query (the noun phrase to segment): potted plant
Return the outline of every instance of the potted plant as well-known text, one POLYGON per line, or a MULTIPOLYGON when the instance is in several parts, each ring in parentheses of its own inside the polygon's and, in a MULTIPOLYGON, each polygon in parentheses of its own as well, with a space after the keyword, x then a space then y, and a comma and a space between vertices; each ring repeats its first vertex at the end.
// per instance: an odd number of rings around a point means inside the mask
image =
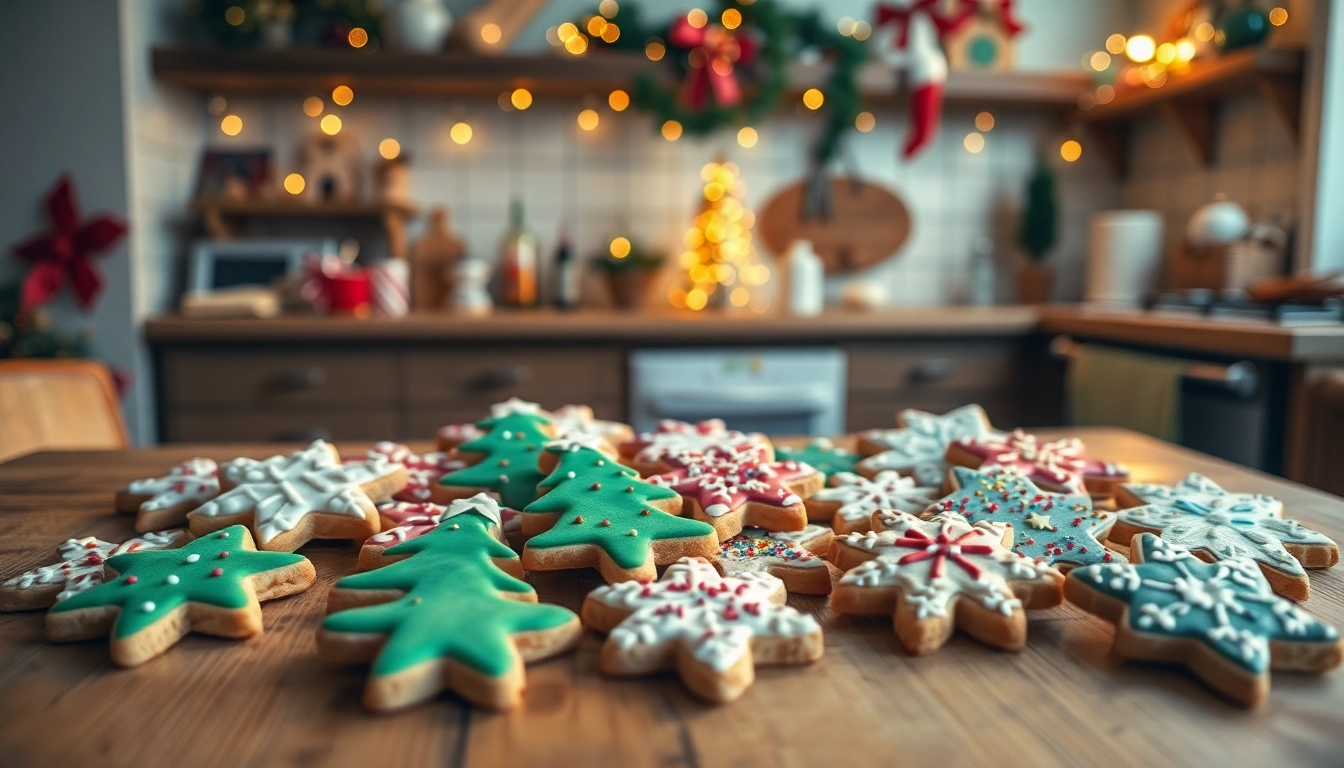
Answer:
POLYGON ((665 260, 665 254, 644 248, 618 237, 607 251, 594 255, 589 263, 594 271, 604 275, 612 301, 619 309, 636 310, 642 309, 665 260))
POLYGON ((1055 176, 1045 159, 1040 157, 1027 187, 1027 199, 1018 234, 1018 242, 1028 260, 1020 265, 1017 276, 1019 302, 1026 304, 1039 304, 1048 302, 1053 284, 1054 271, 1043 263, 1057 241, 1058 231, 1058 207, 1055 189, 1055 176))

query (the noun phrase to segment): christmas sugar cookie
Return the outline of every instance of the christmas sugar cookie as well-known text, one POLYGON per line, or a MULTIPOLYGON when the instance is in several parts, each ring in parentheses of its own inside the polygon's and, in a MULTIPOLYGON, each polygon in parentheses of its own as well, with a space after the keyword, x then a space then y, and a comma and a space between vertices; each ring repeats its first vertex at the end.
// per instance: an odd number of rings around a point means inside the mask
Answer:
POLYGON ((581 626, 575 613, 559 606, 538 604, 534 589, 498 567, 501 562, 516 570, 517 556, 491 533, 497 522, 478 508, 461 511, 424 535, 385 550, 388 566, 340 579, 329 594, 329 614, 318 632, 318 651, 325 660, 341 663, 372 663, 362 701, 372 711, 391 711, 429 700, 447 689, 476 705, 492 709, 508 709, 520 703, 525 685, 524 662, 538 661, 574 648, 581 636, 581 626))
POLYGON ((775 449, 776 458, 781 461, 794 461, 807 464, 822 474, 825 481, 837 473, 853 473, 860 458, 856 453, 847 449, 835 446, 833 442, 826 438, 816 438, 801 448, 780 446, 775 449))
MULTIPOLYGON (((420 504, 398 503, 379 506, 379 510, 384 522, 395 521, 396 525, 370 537, 361 548, 359 560, 360 569, 371 570, 387 564, 386 550, 401 543, 424 535, 463 512, 472 511, 487 517, 491 523, 490 533, 507 545, 503 530, 503 510, 495 499, 485 494, 479 494, 469 499, 458 499, 445 506, 428 503, 420 504)), ((518 562, 516 558, 497 564, 516 578, 524 578, 522 567, 512 568, 518 562)))
POLYGON ((718 448, 733 450, 749 450, 760 454, 763 459, 770 460, 774 457, 773 448, 766 436, 756 433, 750 434, 728 429, 722 420, 714 419, 694 424, 673 420, 660 420, 655 431, 640 434, 633 440, 619 446, 622 461, 646 476, 665 472, 668 468, 664 460, 684 452, 704 452, 718 448))
POLYGON ((42 566, 6 580, 0 587, 0 612, 22 611, 48 608, 55 603, 96 587, 103 582, 105 561, 111 557, 135 552, 179 547, 191 538, 184 530, 171 530, 159 532, 148 532, 117 545, 91 537, 69 539, 58 547, 59 562, 42 566))
POLYGON ((831 608, 842 614, 894 615, 895 631, 904 649, 915 655, 930 654, 943 646, 957 627, 986 644, 1009 650, 1021 650, 1027 641, 1026 609, 1050 608, 1061 604, 1064 576, 1053 567, 1009 551, 1012 530, 987 523, 971 525, 958 516, 944 513, 926 521, 899 511, 887 517, 887 530, 837 537, 831 553, 837 566, 846 572, 831 594, 831 608))
POLYGON ((860 434, 858 440, 859 452, 867 457, 857 464, 858 472, 872 478, 879 472, 892 471, 914 477, 920 486, 938 486, 943 482, 948 470, 945 457, 948 447, 954 440, 987 436, 993 433, 987 414, 979 405, 967 405, 942 415, 911 409, 901 411, 896 418, 901 429, 889 430, 870 430, 860 434))
POLYGON ((704 452, 685 451, 663 459, 670 471, 649 478, 649 482, 670 488, 685 498, 685 515, 713 524, 721 541, 739 534, 745 525, 772 531, 801 531, 807 526, 807 511, 802 500, 820 489, 823 482, 821 474, 809 466, 795 461, 772 462, 753 449, 734 450, 723 448, 714 448, 704 452))
POLYGON ((365 461, 342 463, 334 447, 318 439, 307 448, 287 456, 274 456, 262 461, 240 457, 221 468, 222 494, 187 515, 193 534, 199 536, 239 523, 249 525, 260 550, 291 552, 312 539, 351 539, 362 541, 380 530, 380 519, 372 499, 387 498, 404 488, 408 479, 405 468, 373 453, 365 461))
POLYGON ((133 481, 116 493, 115 507, 118 512, 137 514, 135 530, 140 533, 187 524, 187 513, 220 494, 220 486, 216 462, 206 458, 192 458, 172 468, 167 476, 133 481))
POLYGON ((644 675, 676 668, 688 689, 711 703, 725 703, 740 697, 754 680, 754 667, 808 664, 820 658, 824 648, 821 628, 813 618, 781 604, 786 597, 784 583, 769 574, 751 573, 736 578, 720 576, 709 561, 689 557, 670 566, 658 582, 626 582, 596 589, 587 596, 582 607, 583 625, 608 634, 598 663, 602 673, 618 676, 644 675))
POLYGON ((523 511, 523 531, 528 538, 521 559, 526 570, 534 571, 596 567, 608 582, 654 578, 657 565, 669 564, 685 556, 713 557, 718 551, 718 537, 711 525, 677 516, 683 502, 676 492, 640 480, 632 469, 616 463, 592 448, 576 446, 558 452, 558 466, 539 485, 544 494, 523 511))
POLYGON ((805 594, 828 594, 840 573, 819 555, 827 552, 835 534, 830 528, 816 525, 809 525, 803 531, 770 533, 761 529, 750 528, 722 543, 714 565, 719 572, 730 577, 739 577, 749 573, 766 573, 780 579, 790 593, 805 594))
POLYGON ((831 487, 823 488, 807 499, 806 504, 809 519, 816 521, 830 521, 837 535, 871 530, 871 516, 879 510, 896 510, 919 514, 940 497, 939 488, 919 486, 914 478, 903 476, 894 471, 888 470, 878 473, 870 479, 853 473, 839 473, 831 477, 831 487))
POLYGON ((110 634, 111 658, 120 666, 133 667, 163 653, 190 631, 240 640, 263 632, 261 602, 305 591, 317 578, 313 566, 305 557, 286 553, 257 551, 251 533, 244 526, 236 525, 199 537, 179 549, 128 553, 108 558, 104 583, 57 603, 47 615, 46 628, 49 639, 60 642, 90 639, 110 634))
POLYGON ((1239 704, 1254 706, 1268 695, 1270 670, 1319 673, 1338 667, 1343 653, 1337 629, 1316 620, 1292 602, 1275 594, 1255 561, 1240 557, 1207 564, 1183 547, 1149 534, 1138 534, 1131 543, 1132 563, 1098 564, 1069 573, 1065 589, 1067 600, 1117 626, 1113 649, 1121 657, 1183 664, 1216 691, 1239 704))
POLYGON ((537 485, 545 475, 538 467, 542 446, 553 436, 553 425, 548 416, 526 403, 512 405, 505 403, 491 407, 496 415, 479 423, 484 432, 481 437, 458 446, 455 454, 469 466, 441 477, 435 491, 435 502, 442 503, 486 492, 497 497, 503 506, 520 511, 538 497, 537 485))
MULTIPOLYGON (((1016 553, 1035 559, 1041 559, 1064 570, 1077 566, 1111 561, 1118 556, 1103 547, 1100 542, 1113 522, 1112 516, 1094 509, 1087 495, 1070 496, 1043 492, 1019 471, 1009 468, 991 469, 983 472, 957 467, 949 476, 953 491, 924 512, 924 517, 947 513, 959 515, 972 524, 983 521, 1012 527, 1015 533, 1011 546, 1016 553)), ((876 530, 886 530, 888 515, 880 512, 874 515, 873 524, 876 530)))
POLYGON ((1293 521, 1280 518, 1281 504, 1269 496, 1228 493, 1205 477, 1193 473, 1175 487, 1144 485, 1122 485, 1117 492, 1117 503, 1127 504, 1135 500, 1151 500, 1143 506, 1121 509, 1109 534, 1110 543, 1127 545, 1136 534, 1146 532, 1158 535, 1168 542, 1185 547, 1197 557, 1210 562, 1234 558, 1247 558, 1257 563, 1276 593, 1294 600, 1306 600, 1310 595, 1309 580, 1303 567, 1324 568, 1334 566, 1339 560, 1339 549, 1334 541, 1293 521))
POLYGON ((564 405, 550 413, 557 436, 589 435, 599 438, 614 450, 619 446, 634 439, 634 432, 629 425, 618 422, 596 419, 591 407, 584 405, 564 405))
POLYGON ((433 489, 444 475, 465 468, 467 463, 446 452, 441 451, 417 455, 407 446, 389 441, 383 441, 375 444, 368 454, 368 458, 381 459, 387 463, 404 466, 407 473, 407 485, 392 495, 392 501, 412 503, 424 503, 433 499, 433 489))
POLYGON ((1001 466, 1019 470, 1040 488, 1057 493, 1078 494, 1086 492, 1097 498, 1110 498, 1118 485, 1129 480, 1129 472, 1123 465, 1099 462, 1085 457, 1083 442, 1075 438, 1047 442, 1018 429, 1007 435, 956 440, 948 448, 946 457, 949 464, 973 468, 1001 466))
POLYGON ((480 438, 484 433, 473 423, 462 423, 446 425, 440 428, 436 434, 436 444, 439 451, 444 452, 450 452, 462 444, 480 438))

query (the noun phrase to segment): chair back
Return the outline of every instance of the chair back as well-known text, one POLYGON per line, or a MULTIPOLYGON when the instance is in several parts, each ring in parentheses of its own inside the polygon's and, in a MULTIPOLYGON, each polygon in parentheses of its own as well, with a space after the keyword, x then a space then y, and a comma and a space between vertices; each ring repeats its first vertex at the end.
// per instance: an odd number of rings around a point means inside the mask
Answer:
POLYGON ((129 447, 128 434, 111 376, 103 364, 86 360, 23 360, 0 361, 0 461, 38 450, 118 449, 129 447))

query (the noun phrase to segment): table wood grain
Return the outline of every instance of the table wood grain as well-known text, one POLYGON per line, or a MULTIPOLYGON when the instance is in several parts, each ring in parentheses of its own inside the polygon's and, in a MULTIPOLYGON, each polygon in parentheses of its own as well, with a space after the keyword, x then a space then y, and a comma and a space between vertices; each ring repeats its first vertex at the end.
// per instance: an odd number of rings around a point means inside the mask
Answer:
MULTIPOLYGON (((192 634, 162 657, 130 671, 113 666, 104 640, 53 646, 42 637, 43 613, 0 614, 0 765, 52 765, 555 766, 559 765, 694 766, 960 765, 978 763, 1169 765, 1340 764, 1344 737, 1344 675, 1313 676, 1274 674, 1269 702, 1251 712, 1226 703, 1181 669, 1120 661, 1109 655, 1112 627, 1070 606, 1032 614, 1028 647, 1020 655, 993 650, 961 634, 933 656, 914 658, 901 652, 888 619, 840 617, 828 612, 824 597, 792 596, 789 603, 816 616, 826 629, 826 655, 810 668, 759 669, 756 684, 734 704, 713 708, 691 697, 673 676, 613 681, 596 673, 601 638, 588 633, 575 653, 529 667, 525 705, 509 714, 474 711, 449 695, 397 715, 370 716, 359 705, 365 669, 327 666, 316 657, 314 639, 332 581, 356 569, 356 546, 315 542, 302 550, 316 565, 320 580, 308 593, 264 604, 266 634, 241 643, 192 634)), ((56 544, 71 536, 93 535, 117 541, 132 534, 131 517, 111 513, 113 489, 198 454, 224 461, 238 455, 265 457, 275 446, 179 446, 136 452, 37 454, 0 465, 0 577, 53 560, 56 544)), ((1172 484, 1194 469, 1232 489, 1270 493, 1283 499, 1292 517, 1344 541, 1344 500, 1121 430, 1076 430, 1096 456, 1129 464, 1138 479, 1172 484)), ((583 594, 602 583, 594 572, 558 572, 531 576, 542 599, 578 610, 583 594)), ((1344 569, 1312 572, 1310 612, 1344 626, 1344 569)))

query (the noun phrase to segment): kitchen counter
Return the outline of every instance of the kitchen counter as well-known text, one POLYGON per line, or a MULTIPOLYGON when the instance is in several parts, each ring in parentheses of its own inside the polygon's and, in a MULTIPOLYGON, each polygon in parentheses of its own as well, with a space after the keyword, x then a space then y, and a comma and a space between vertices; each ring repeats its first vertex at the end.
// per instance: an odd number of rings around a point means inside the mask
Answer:
MULTIPOLYGON (((587 631, 575 653, 528 667, 526 699, 518 710, 498 715, 472 709, 450 694, 397 715, 369 716, 359 704, 367 668, 321 664, 313 640, 334 579, 356 570, 356 546, 316 541, 301 551, 315 562, 319 582, 305 593, 263 604, 265 634, 242 643, 191 634, 160 658, 132 670, 115 668, 105 640, 56 645, 44 641, 42 612, 0 614, 0 752, 9 766, 65 765, 528 765, 716 766, 945 765, 1029 763, 1042 766, 1115 761, 1139 765, 1337 764, 1344 723, 1344 672, 1319 676, 1273 673, 1269 701, 1255 712, 1229 705, 1180 668, 1118 661, 1109 654, 1114 629, 1071 605, 1032 613, 1028 646, 1019 654, 990 649, 960 632, 937 654, 913 658, 899 649, 889 617, 840 617, 829 612, 824 597, 793 595, 788 603, 818 619, 825 631, 826 655, 809 667, 758 670, 755 683, 738 702, 711 708, 689 695, 673 674, 627 679, 606 679, 596 672, 602 637, 587 631)), ((132 517, 110 514, 113 489, 191 456, 270 456, 279 446, 214 445, 134 451, 35 454, 0 465, 0 577, 51 561, 56 543, 75 535, 120 540, 132 534, 132 517)), ((1267 493, 1282 498, 1293 518, 1338 540, 1344 540, 1344 500, 1121 430, 1076 430, 1094 455, 1128 464, 1138 480, 1171 483, 1196 470, 1230 489, 1267 493)), ((530 576, 542 600, 578 610, 583 595, 602 582, 594 571, 565 571, 530 576)), ((1321 620, 1344 625, 1344 567, 1311 572, 1312 597, 1303 607, 1321 620)))

